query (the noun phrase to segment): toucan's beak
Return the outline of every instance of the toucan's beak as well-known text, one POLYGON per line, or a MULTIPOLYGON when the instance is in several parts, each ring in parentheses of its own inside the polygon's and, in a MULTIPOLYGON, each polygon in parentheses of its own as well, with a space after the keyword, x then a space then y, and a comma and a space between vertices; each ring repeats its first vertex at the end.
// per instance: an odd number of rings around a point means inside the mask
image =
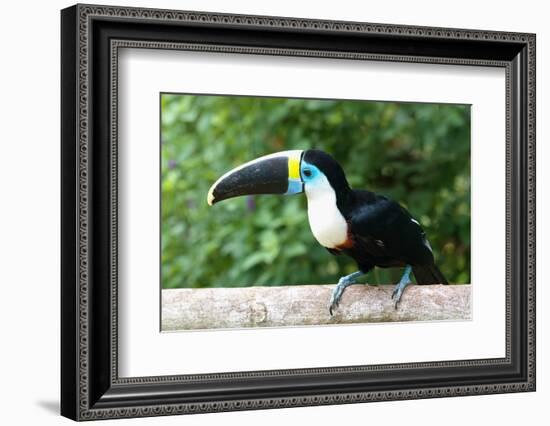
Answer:
POLYGON ((207 199, 209 206, 223 200, 244 195, 263 194, 294 194, 303 192, 303 183, 300 176, 300 164, 303 150, 291 150, 267 155, 246 163, 226 173, 213 184, 209 191, 207 199))

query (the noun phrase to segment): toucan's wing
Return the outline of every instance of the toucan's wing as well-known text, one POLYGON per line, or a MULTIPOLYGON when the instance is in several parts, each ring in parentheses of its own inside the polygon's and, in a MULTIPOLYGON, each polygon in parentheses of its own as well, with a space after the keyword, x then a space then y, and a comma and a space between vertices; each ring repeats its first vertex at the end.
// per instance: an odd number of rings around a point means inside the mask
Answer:
POLYGON ((380 237, 380 235, 357 233, 352 231, 354 238, 354 242, 358 249, 363 251, 371 256, 378 258, 382 258, 395 257, 392 249, 391 248, 391 244, 377 237, 380 237))
POLYGON ((418 222, 399 204, 385 197, 357 191, 356 198, 356 204, 350 219, 351 232, 355 240, 364 246, 365 250, 371 255, 389 258, 409 264, 433 264, 433 255, 424 231, 418 222))

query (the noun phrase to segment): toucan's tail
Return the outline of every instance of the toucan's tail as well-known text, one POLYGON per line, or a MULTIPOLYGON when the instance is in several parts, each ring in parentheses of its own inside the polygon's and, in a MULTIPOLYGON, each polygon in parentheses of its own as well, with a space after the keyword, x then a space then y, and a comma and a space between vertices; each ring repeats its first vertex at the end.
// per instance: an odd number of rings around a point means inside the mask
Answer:
POLYGON ((413 272, 416 278, 417 284, 448 284, 448 281, 439 269, 435 264, 430 264, 432 265, 413 266, 413 272))

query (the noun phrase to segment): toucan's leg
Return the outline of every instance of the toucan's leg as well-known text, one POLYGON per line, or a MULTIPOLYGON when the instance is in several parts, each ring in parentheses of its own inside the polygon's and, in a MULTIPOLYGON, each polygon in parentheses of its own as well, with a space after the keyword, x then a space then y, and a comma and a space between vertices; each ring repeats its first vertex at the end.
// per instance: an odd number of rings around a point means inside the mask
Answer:
POLYGON ((392 295, 392 299, 395 299, 395 306, 396 310, 401 298, 403 292, 408 285, 412 283, 409 276, 413 268, 409 265, 406 265, 404 272, 400 280, 396 285, 393 291, 392 295))
POLYGON ((356 283, 356 279, 365 273, 358 271, 353 273, 346 276, 341 277, 338 283, 333 290, 332 293, 329 306, 329 311, 330 315, 333 315, 333 310, 337 308, 344 291, 348 286, 356 283))

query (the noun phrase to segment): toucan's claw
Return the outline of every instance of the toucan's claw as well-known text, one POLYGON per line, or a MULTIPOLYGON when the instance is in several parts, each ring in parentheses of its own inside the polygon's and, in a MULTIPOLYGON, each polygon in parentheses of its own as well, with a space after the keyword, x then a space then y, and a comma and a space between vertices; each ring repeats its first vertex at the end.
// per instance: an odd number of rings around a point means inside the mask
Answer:
POLYGON ((395 299, 397 295, 397 298, 396 303, 400 300, 402 293, 402 291, 400 291, 399 284, 397 284, 394 288, 391 298, 394 299, 395 299))
POLYGON ((411 283, 409 276, 412 269, 411 265, 407 265, 401 278, 399 282, 395 286, 391 296, 392 300, 395 300, 395 309, 397 309, 404 291, 407 286, 411 283))
POLYGON ((340 278, 338 284, 334 288, 332 292, 331 297, 329 304, 329 312, 332 317, 333 315, 333 311, 338 307, 344 291, 348 286, 356 283, 356 278, 364 274, 360 271, 358 271, 346 276, 340 278))
POLYGON ((398 308, 398 306, 401 300, 401 299, 404 289, 407 286, 400 287, 398 283, 392 293, 392 300, 395 300, 395 306, 394 304, 396 311, 398 308))
POLYGON ((340 279, 338 284, 335 287, 332 292, 331 297, 329 304, 329 312, 332 317, 333 315, 333 311, 334 311, 338 308, 340 300, 346 287, 352 283, 347 283, 347 282, 340 279))

